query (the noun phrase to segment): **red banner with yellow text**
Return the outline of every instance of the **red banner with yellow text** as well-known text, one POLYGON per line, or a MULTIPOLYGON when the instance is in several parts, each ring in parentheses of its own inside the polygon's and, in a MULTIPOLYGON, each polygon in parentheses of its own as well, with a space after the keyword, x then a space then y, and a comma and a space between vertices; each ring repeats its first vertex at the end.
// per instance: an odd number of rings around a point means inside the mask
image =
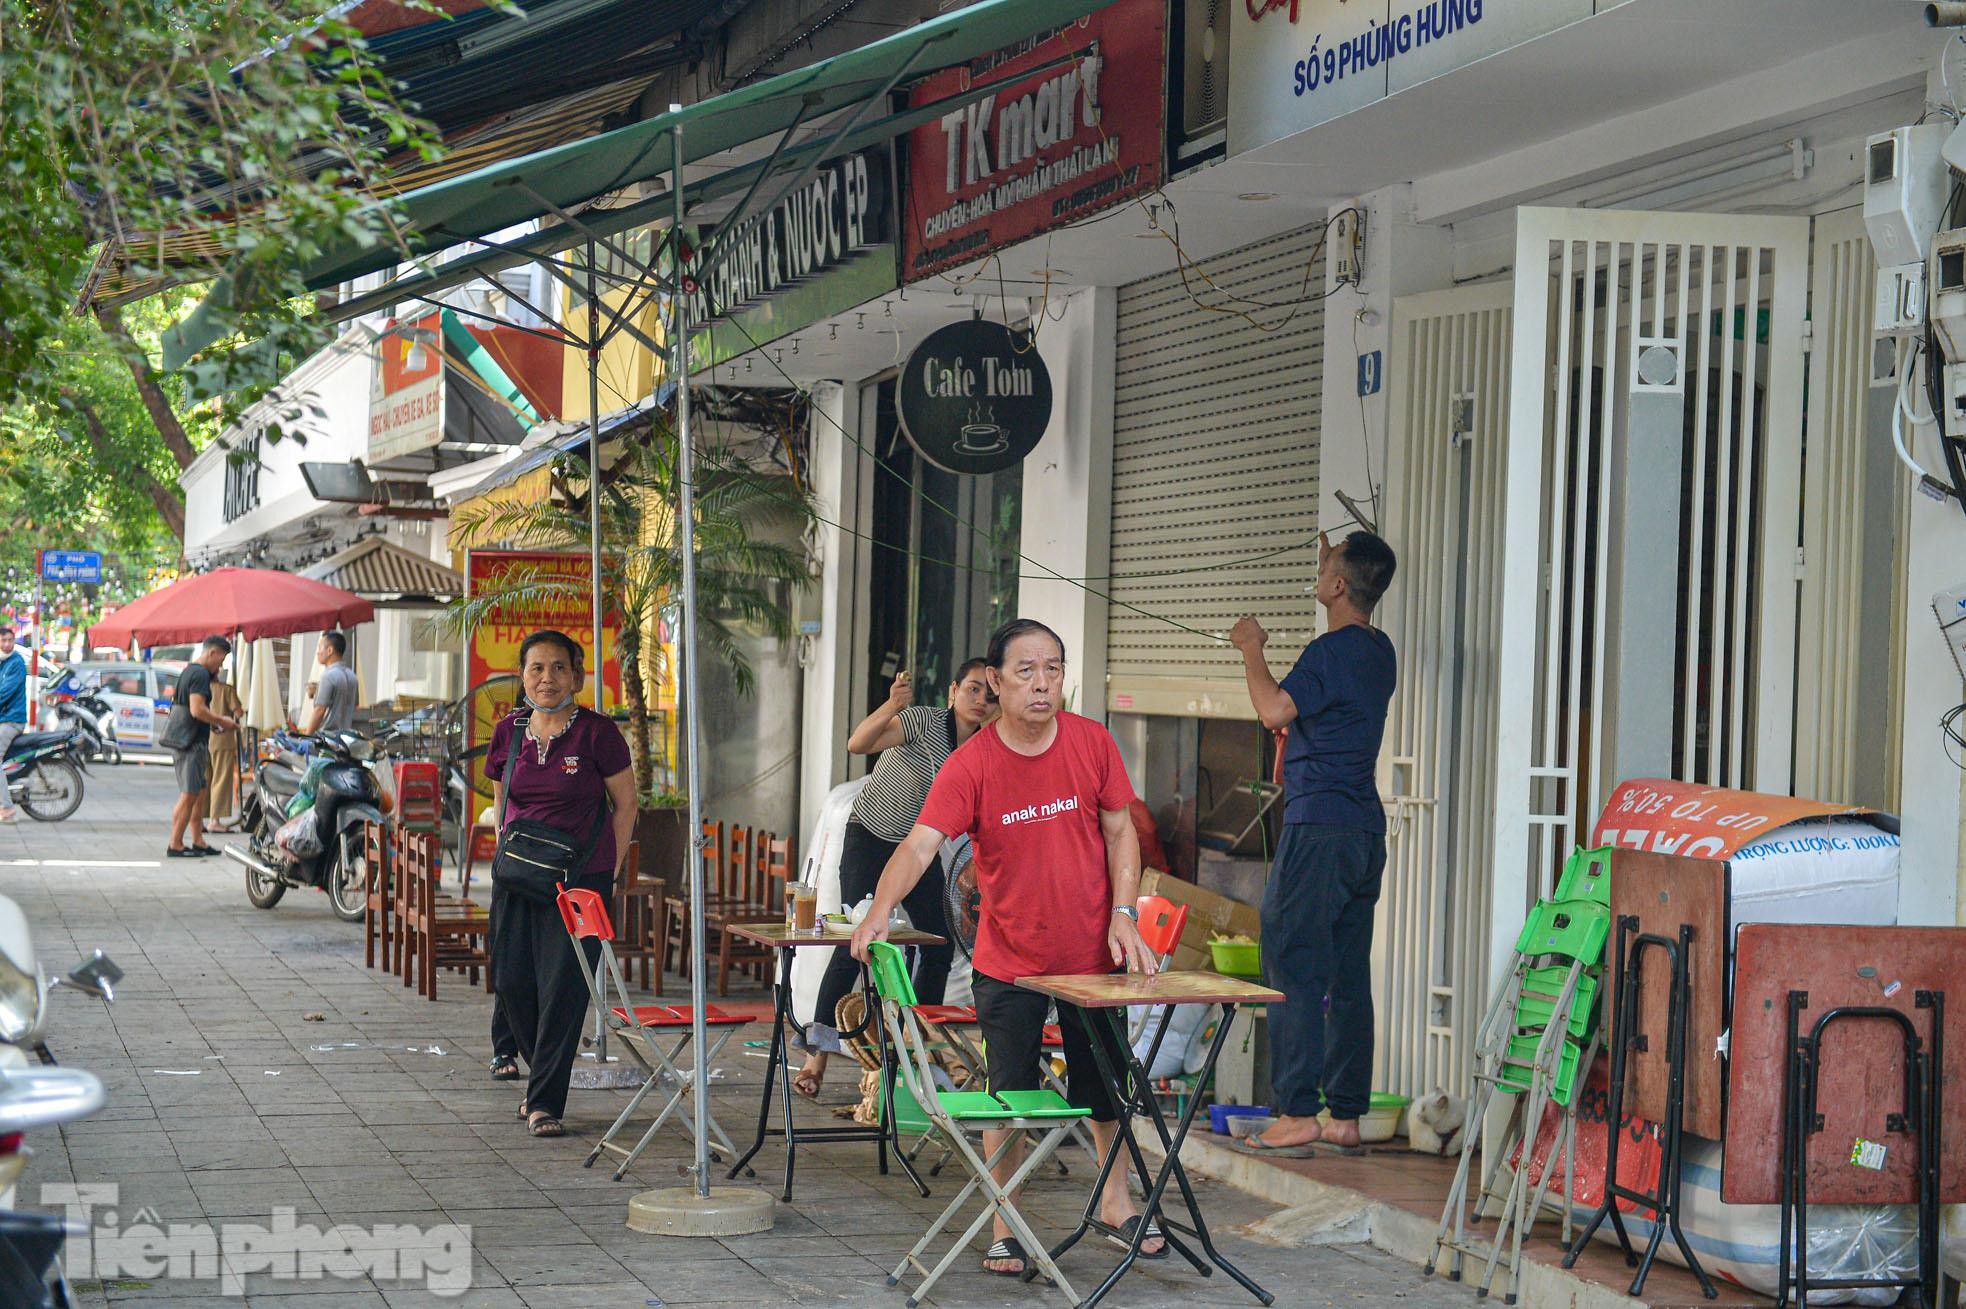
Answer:
MULTIPOLYGON (((491 678, 518 673, 519 648, 527 636, 542 629, 556 629, 575 639, 585 654, 589 673, 577 702, 594 708, 596 684, 593 674, 591 579, 591 558, 587 553, 474 549, 467 553, 468 590, 474 596, 497 593, 508 588, 544 588, 547 593, 500 602, 471 635, 468 652, 469 685, 475 686, 491 678)), ((601 675, 610 709, 622 703, 618 617, 610 610, 604 617, 601 675)), ((508 683, 509 692, 475 697, 473 719, 468 728, 472 744, 488 741, 493 725, 515 706, 518 684, 508 683)))

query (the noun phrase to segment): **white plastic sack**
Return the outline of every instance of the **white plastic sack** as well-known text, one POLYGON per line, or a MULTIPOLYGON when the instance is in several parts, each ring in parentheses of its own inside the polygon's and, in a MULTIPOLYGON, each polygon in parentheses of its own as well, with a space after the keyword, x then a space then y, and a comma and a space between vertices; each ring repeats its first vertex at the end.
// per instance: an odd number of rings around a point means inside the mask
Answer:
MULTIPOLYGON (((1199 1004, 1175 1005, 1167 1032, 1147 1071, 1150 1080, 1178 1076, 1188 1071, 1187 1065, 1192 1051, 1211 1016, 1218 1013, 1217 1007, 1199 1004)), ((1168 1006, 1135 1005, 1128 1008, 1129 1032, 1134 1056, 1145 1063, 1168 1006)))
POLYGON ((1731 920, 1736 926, 1747 923, 1844 923, 1856 925, 1895 925, 1898 917, 1900 837, 1856 816, 1806 819, 1783 826, 1746 844, 1730 858, 1731 920))
MULTIPOLYGON (((1780 1206, 1723 1204, 1720 1197, 1721 1144, 1687 1135, 1682 1170, 1682 1230, 1709 1275, 1773 1297, 1776 1292, 1781 1235, 1780 1206)), ((1810 1278, 1861 1278, 1917 1274, 1917 1223, 1915 1206, 1810 1205, 1808 1210, 1810 1278)), ((1807 1298, 1810 1305, 1890 1305, 1898 1298, 1895 1290, 1812 1290, 1807 1298)), ((1653 1223, 1629 1212, 1623 1218, 1635 1247, 1650 1240, 1653 1223)), ((1660 1245, 1661 1258, 1684 1266, 1669 1231, 1660 1245)), ((1598 1228, 1597 1239, 1616 1241, 1609 1221, 1598 1228)), ((1576 1209, 1580 1221, 1588 1221, 1588 1211, 1576 1209)))
MULTIPOLYGON (((826 796, 813 830, 806 836, 807 861, 802 875, 817 882, 819 914, 841 912, 839 866, 846 824, 851 815, 852 805, 866 781, 864 777, 835 788, 826 796)), ((792 974, 793 1014, 801 1023, 809 1022, 817 1003, 820 983, 832 952, 818 949, 800 949, 795 952, 792 974)))
POLYGON ((291 857, 304 860, 318 857, 324 849, 317 809, 310 808, 283 823, 275 834, 275 844, 291 857))

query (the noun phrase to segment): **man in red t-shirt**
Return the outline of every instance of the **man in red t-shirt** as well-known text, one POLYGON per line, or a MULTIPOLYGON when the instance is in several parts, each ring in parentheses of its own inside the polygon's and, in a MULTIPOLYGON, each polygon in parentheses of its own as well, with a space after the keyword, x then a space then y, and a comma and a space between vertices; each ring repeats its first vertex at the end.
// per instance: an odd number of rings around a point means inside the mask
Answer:
MULTIPOLYGON (((1046 997, 1014 985, 1020 977, 1155 970, 1154 959, 1137 930, 1139 846, 1128 809, 1135 797, 1110 733, 1093 721, 1060 710, 1065 658, 1063 643, 1047 626, 1020 618, 1004 625, 990 639, 986 675, 1002 715, 951 754, 934 781, 917 824, 883 870, 871 910, 853 935, 851 953, 864 962, 870 941, 885 938, 890 915, 938 854, 943 840, 967 833, 972 839, 981 905, 973 968, 973 989, 992 1091, 1038 1089, 1046 997)), ((1111 1034, 1104 1014, 1084 1015, 1058 1004, 1068 1066, 1068 1099, 1091 1112, 1092 1130, 1103 1155, 1116 1140, 1116 1109, 1093 1055, 1087 1028, 1111 1034)), ((1099 1203, 1101 1219, 1130 1233, 1139 1213, 1128 1194, 1125 1167, 1114 1167, 1099 1203)), ((985 1270, 1007 1276, 1025 1271, 1027 1254, 999 1218, 985 1270)), ((1022 1142, 1014 1145, 994 1171, 1006 1183, 1022 1160, 1022 1142)), ((1164 1257, 1165 1245, 1154 1232, 1142 1246, 1143 1257, 1164 1257)), ((985 1132, 985 1156, 998 1149, 1007 1133, 985 1132)), ((1111 1039, 1109 1060, 1127 1057, 1111 1039)))

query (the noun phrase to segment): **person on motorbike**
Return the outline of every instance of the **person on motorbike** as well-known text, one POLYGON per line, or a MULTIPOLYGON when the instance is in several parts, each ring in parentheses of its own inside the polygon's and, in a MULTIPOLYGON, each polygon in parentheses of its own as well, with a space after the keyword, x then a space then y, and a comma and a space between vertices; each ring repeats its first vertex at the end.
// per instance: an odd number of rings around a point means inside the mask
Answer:
MULTIPOLYGON (((25 730, 27 700, 26 687, 28 674, 26 662, 15 648, 16 634, 10 626, 0 626, 0 761, 4 759, 15 738, 25 730)), ((4 787, 0 787, 0 823, 9 824, 18 822, 19 812, 9 805, 4 787)))
POLYGON ((205 638, 195 659, 182 670, 176 688, 171 722, 166 730, 166 743, 172 753, 179 794, 173 809, 168 857, 178 858, 215 855, 219 852, 204 841, 203 818, 210 782, 209 741, 212 733, 237 730, 237 719, 217 713, 211 708, 212 678, 231 652, 231 642, 215 634, 205 638))

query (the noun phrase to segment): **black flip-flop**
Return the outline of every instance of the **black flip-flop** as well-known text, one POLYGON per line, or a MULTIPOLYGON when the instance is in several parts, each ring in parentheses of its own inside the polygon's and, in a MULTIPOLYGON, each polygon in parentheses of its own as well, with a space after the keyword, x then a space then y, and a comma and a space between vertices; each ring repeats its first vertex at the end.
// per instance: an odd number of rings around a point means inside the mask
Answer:
POLYGON ((535 1138, 560 1138, 568 1135, 567 1131, 560 1119, 542 1111, 539 1115, 528 1119, 527 1128, 529 1135, 535 1138))
POLYGON ((1264 1142, 1259 1134, 1230 1142, 1230 1148, 1244 1154, 1282 1159, 1308 1159, 1320 1152, 1314 1142, 1287 1146, 1273 1146, 1264 1142))
MULTIPOLYGON (((1119 1226, 1120 1235, 1108 1235, 1108 1239, 1122 1248, 1130 1248, 1141 1221, 1141 1215, 1132 1215, 1119 1226)), ((1148 1223, 1146 1240, 1161 1239, 1163 1244, 1158 1251, 1148 1252, 1143 1248, 1137 1257, 1143 1260, 1157 1260, 1165 1258, 1170 1253, 1165 1237, 1157 1223, 1148 1223)))
POLYGON ((1017 1237, 1007 1237, 995 1241, 986 1252, 984 1258, 985 1266, 983 1271, 991 1275, 1009 1277, 1024 1277, 1033 1264, 1017 1237), (992 1261, 1002 1262, 1014 1259, 1022 1265, 1017 1270, 1003 1270, 988 1268, 988 1263, 992 1261))
POLYGON ((1351 1145, 1320 1139, 1312 1144, 1313 1148, 1320 1153, 1349 1157, 1361 1157, 1369 1153, 1363 1144, 1351 1145))
POLYGON ((188 846, 190 852, 200 857, 214 857, 219 856, 221 852, 216 848, 209 845, 188 846))
POLYGON ((517 1059, 510 1056, 502 1056, 493 1058, 488 1067, 494 1081, 517 1081, 521 1076, 517 1059))
POLYGON ((170 858, 197 858, 201 857, 195 849, 189 848, 179 848, 175 849, 167 847, 166 855, 170 858))

